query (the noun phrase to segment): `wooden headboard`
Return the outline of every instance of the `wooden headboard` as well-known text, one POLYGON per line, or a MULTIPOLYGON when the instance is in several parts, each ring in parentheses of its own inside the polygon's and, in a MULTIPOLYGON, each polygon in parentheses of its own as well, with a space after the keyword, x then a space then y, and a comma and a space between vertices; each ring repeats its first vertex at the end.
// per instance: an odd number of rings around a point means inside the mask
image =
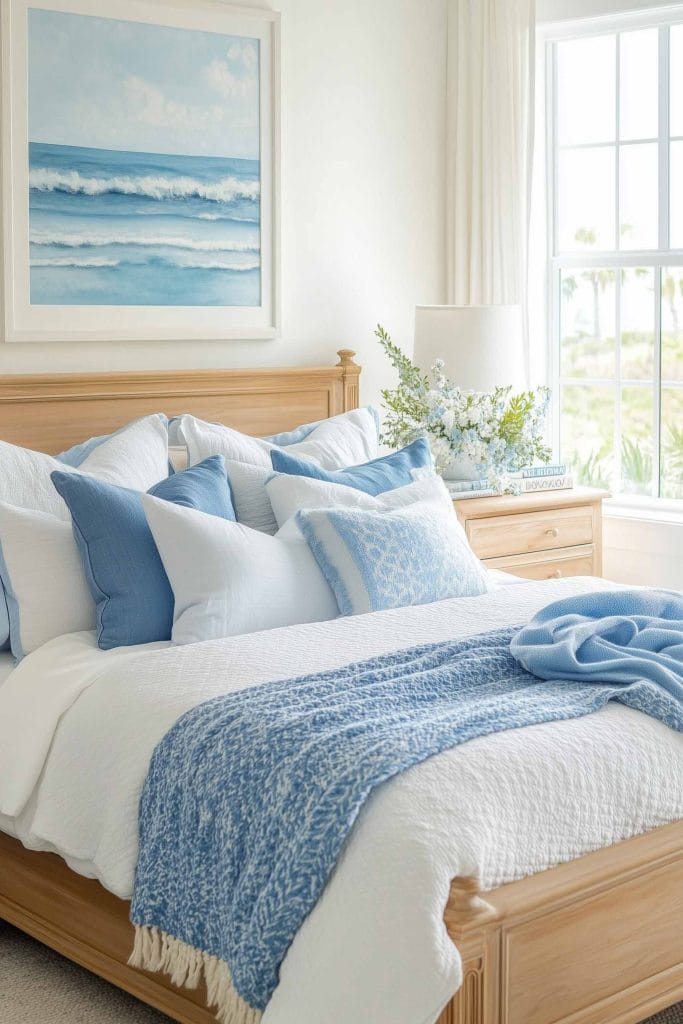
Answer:
POLYGON ((359 366, 353 361, 354 351, 341 349, 337 366, 318 368, 286 368, 179 371, 0 376, 0 440, 54 454, 92 436, 109 433, 133 419, 158 411, 171 416, 188 412, 206 420, 224 422, 244 432, 256 435, 278 433, 303 423, 326 418, 359 406, 359 366))

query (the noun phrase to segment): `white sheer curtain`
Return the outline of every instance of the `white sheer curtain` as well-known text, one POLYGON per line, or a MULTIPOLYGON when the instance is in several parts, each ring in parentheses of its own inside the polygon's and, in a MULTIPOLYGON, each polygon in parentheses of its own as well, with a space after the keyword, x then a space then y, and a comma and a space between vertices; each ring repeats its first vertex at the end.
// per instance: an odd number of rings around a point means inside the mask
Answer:
POLYGON ((535 0, 449 0, 448 77, 447 276, 449 305, 519 303, 526 310, 528 234, 533 133, 535 0))

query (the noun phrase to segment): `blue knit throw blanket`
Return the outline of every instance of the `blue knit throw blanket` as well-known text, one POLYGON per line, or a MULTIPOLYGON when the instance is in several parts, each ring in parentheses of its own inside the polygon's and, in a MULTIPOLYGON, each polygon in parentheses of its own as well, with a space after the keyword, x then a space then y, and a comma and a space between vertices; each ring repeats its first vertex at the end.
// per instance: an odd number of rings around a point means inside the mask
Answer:
POLYGON ((202 975, 223 1024, 256 1024, 273 993, 285 953, 323 889, 361 807, 374 787, 434 754, 474 738, 504 730, 587 715, 614 698, 683 731, 683 597, 634 591, 592 595, 555 602, 522 631, 508 627, 457 641, 426 645, 293 680, 264 684, 213 699, 187 712, 161 741, 153 756, 140 807, 140 847, 131 917, 137 929, 131 964, 153 970, 167 970, 176 984, 196 985, 202 975), (544 682, 521 666, 519 658, 555 682, 544 682), (594 681, 590 662, 597 658, 602 663, 594 681), (553 623, 563 622, 554 647, 553 623), (634 672, 625 671, 630 657, 637 665, 634 672), (570 681, 557 682, 562 673, 574 675, 570 681))

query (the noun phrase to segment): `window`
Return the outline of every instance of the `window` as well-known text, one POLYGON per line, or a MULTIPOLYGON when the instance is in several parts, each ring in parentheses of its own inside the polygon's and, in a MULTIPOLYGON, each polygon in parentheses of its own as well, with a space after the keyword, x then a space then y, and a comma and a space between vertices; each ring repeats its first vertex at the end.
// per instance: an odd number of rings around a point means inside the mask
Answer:
POLYGON ((616 494, 683 500, 683 15, 679 9, 667 16, 599 26, 571 27, 572 36, 559 37, 548 44, 547 75, 549 213, 550 311, 560 456, 571 465, 577 482, 608 487, 616 494))

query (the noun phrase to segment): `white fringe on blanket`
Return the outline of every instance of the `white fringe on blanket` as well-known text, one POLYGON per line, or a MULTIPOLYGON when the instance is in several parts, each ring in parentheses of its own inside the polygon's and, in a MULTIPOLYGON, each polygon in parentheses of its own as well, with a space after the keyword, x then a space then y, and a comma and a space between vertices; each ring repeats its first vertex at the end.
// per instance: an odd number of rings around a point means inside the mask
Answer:
POLYGON ((127 963, 131 966, 153 972, 163 972, 169 975, 173 985, 195 990, 203 976, 205 982, 208 1004, 216 1009, 216 1018, 219 1024, 259 1024, 263 1012, 250 1007, 233 987, 230 970, 226 962, 214 956, 199 950, 155 927, 135 925, 135 937, 133 950, 127 963))

